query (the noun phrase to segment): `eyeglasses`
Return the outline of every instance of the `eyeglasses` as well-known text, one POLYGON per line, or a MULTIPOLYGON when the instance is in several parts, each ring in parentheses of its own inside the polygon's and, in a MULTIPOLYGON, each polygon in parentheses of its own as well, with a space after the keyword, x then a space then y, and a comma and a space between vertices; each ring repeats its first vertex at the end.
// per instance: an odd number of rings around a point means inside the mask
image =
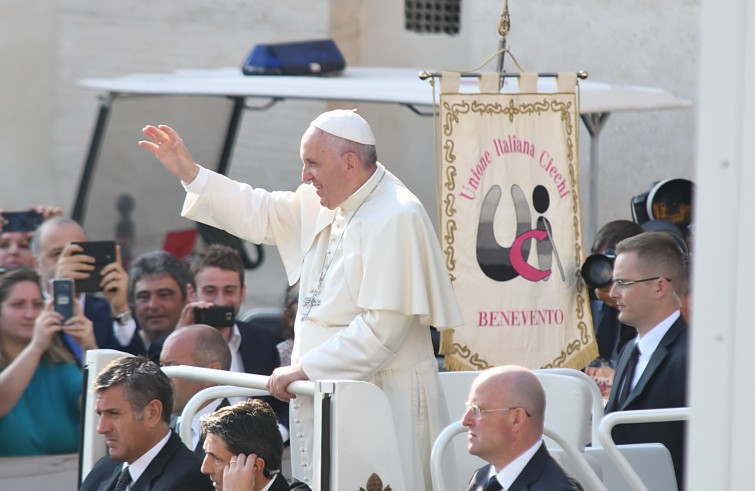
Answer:
POLYGON ((669 282, 673 281, 669 277, 657 276, 643 279, 636 280, 632 280, 614 279, 612 283, 620 288, 624 289, 635 284, 647 282, 657 280, 662 278, 669 282))
POLYGON ((467 410, 475 420, 480 420, 484 413, 493 412, 508 411, 518 409, 523 409, 528 418, 532 416, 524 407, 520 406, 515 406, 506 408, 496 409, 482 409, 478 406, 473 404, 467 404, 466 406, 467 410))

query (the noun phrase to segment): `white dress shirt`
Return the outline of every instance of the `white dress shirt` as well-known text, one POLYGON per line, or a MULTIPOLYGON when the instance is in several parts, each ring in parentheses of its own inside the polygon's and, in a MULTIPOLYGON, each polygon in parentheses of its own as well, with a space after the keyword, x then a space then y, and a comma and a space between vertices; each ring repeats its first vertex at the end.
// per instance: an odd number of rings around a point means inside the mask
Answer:
POLYGON ((631 387, 633 389, 641 377, 658 345, 674 323, 680 316, 680 311, 677 310, 649 331, 642 336, 638 338, 637 344, 639 345, 640 354, 634 374, 631 387))
POLYGON ((509 489, 519 475, 542 445, 544 444, 542 440, 540 440, 518 457, 497 473, 494 467, 491 465, 488 479, 495 475, 504 490, 509 489))

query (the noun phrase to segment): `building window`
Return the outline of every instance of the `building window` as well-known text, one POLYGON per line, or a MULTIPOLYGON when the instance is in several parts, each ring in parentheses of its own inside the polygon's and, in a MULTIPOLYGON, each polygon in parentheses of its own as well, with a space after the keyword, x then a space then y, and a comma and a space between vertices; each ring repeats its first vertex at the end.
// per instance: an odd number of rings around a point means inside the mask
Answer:
POLYGON ((444 33, 454 35, 459 33, 460 27, 460 14, 461 0, 426 0, 422 1, 412 0, 405 0, 405 28, 409 31, 420 33, 444 33))

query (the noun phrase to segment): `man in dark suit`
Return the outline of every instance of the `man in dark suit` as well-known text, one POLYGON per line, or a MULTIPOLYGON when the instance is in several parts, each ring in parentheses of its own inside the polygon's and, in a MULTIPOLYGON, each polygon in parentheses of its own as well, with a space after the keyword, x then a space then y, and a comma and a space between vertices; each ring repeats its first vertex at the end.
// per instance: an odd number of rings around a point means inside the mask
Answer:
POLYGON ((158 362, 163 342, 168 335, 173 332, 179 323, 182 311, 188 301, 188 295, 193 281, 191 273, 183 262, 166 251, 158 250, 142 253, 134 260, 130 270, 129 301, 134 307, 134 313, 140 329, 139 333, 146 353, 151 360, 158 362))
POLYGON ((503 489, 510 491, 571 491, 584 489, 550 455, 542 439, 545 413, 545 392, 537 377, 527 368, 516 366, 502 366, 482 371, 471 387, 467 410, 461 422, 468 428, 468 452, 485 460, 490 464, 477 470, 470 480, 468 491, 497 491, 503 489))
MULTIPOLYGON (((87 293, 79 295, 79 301, 82 305, 85 316, 92 321, 96 345, 102 349, 113 349, 134 354, 143 354, 145 350, 137 331, 137 327, 132 317, 127 297, 129 277, 121 264, 120 253, 118 248, 116 260, 102 269, 102 296, 87 293)), ((58 216, 46 220, 37 230, 32 240, 31 248, 37 262, 45 290, 51 295, 51 280, 56 278, 85 279, 91 274, 93 258, 80 253, 84 249, 70 242, 80 242, 88 240, 86 233, 75 220, 58 216)), ((82 353, 70 339, 65 339, 68 346, 81 363, 82 353)))
MULTIPOLYGON (((229 370, 231 365, 231 352, 224 338, 215 328, 205 325, 193 325, 177 329, 167 337, 163 345, 160 357, 160 366, 176 366, 180 365, 214 369, 219 370, 229 370)), ((172 378, 173 396, 173 414, 178 417, 176 428, 188 424, 192 429, 192 442, 190 446, 201 460, 205 457, 199 430, 199 420, 202 415, 210 413, 221 407, 229 405, 229 401, 225 399, 208 400, 197 412, 191 421, 183 422, 180 417, 189 400, 200 391, 216 384, 179 378, 172 378)))
POLYGON ((200 460, 183 445, 177 435, 171 431, 168 425, 172 406, 172 393, 170 381, 157 365, 145 358, 127 356, 112 361, 98 375, 93 388, 96 394, 95 409, 99 416, 97 431, 107 438, 108 455, 99 460, 86 477, 80 491, 97 491, 124 490, 130 485, 130 491, 213 491, 212 482, 200 472, 200 460))
MULTIPOLYGON (((616 302, 620 321, 637 329, 637 337, 625 345, 619 357, 612 391, 606 407, 606 413, 629 410, 683 407, 687 405, 686 389, 687 371, 687 325, 680 313, 681 302, 676 292, 686 292, 687 273, 684 253, 670 235, 663 232, 648 232, 624 240, 617 244, 611 293, 616 302)), ((661 442, 671 453, 679 487, 683 489, 685 430, 683 422, 666 422, 662 423, 623 425, 616 427, 613 432, 614 441, 621 444, 630 443, 661 442)))
MULTIPOLYGON (((245 271, 240 255, 232 248, 217 243, 209 246, 196 255, 190 264, 195 286, 188 285, 188 289, 190 301, 183 310, 179 326, 196 324, 194 309, 215 306, 233 307, 233 317, 237 316, 245 296, 245 271)), ((231 348, 232 361, 230 370, 234 372, 270 375, 280 364, 280 359, 273 334, 266 328, 257 324, 235 321, 229 326, 217 328, 231 348)), ((288 439, 288 429, 289 421, 288 404, 271 397, 263 398, 272 406, 279 419, 281 433, 285 443, 288 439)))
POLYGON ((218 410, 201 418, 201 433, 206 454, 201 467, 202 472, 210 476, 217 490, 234 491, 287 491, 291 489, 309 489, 302 484, 297 482, 290 486, 281 472, 281 458, 283 450, 283 443, 277 425, 277 418, 271 407, 265 402, 258 399, 251 399, 218 410))

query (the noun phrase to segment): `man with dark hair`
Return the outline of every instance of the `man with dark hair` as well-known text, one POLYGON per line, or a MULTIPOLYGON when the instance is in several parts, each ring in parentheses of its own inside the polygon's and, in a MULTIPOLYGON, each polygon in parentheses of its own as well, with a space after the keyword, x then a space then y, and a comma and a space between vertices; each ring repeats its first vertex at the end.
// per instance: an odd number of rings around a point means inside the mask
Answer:
MULTIPOLYGON (((233 307, 234 318, 238 315, 246 294, 244 265, 238 251, 222 244, 212 244, 195 255, 190 266, 194 284, 188 286, 188 294, 191 301, 184 309, 179 325, 189 325, 195 323, 194 309, 214 306, 233 307)), ((281 364, 275 346, 277 340, 270 330, 259 324, 236 321, 233 326, 218 328, 231 347, 233 358, 233 371, 268 375, 281 364)))
POLYGON ((99 373, 93 386, 96 396, 95 409, 99 416, 97 431, 107 438, 108 455, 98 461, 87 476, 80 489, 84 491, 107 490, 144 490, 161 491, 166 490, 211 491, 213 487, 209 479, 200 472, 200 461, 168 427, 173 401, 170 381, 157 365, 145 358, 127 356, 112 361, 99 373))
POLYGON ((280 471, 283 443, 277 428, 276 415, 270 406, 262 400, 253 399, 222 408, 201 418, 201 434, 204 441, 204 449, 206 454, 201 467, 202 472, 210 476, 217 491, 285 491, 291 489, 307 489, 298 483, 290 488, 280 471))
MULTIPOLYGON (((195 324, 195 308, 206 308, 214 306, 232 307, 234 319, 238 314, 245 295, 245 272, 242 260, 237 251, 225 245, 213 244, 200 251, 194 258, 191 264, 191 270, 195 286, 189 285, 187 289, 189 297, 192 301, 184 307, 179 325, 188 325, 195 324)), ((273 334, 263 326, 255 323, 236 321, 230 326, 217 328, 226 341, 231 351, 232 359, 230 372, 270 375, 281 363, 273 334)), ((281 425, 280 429, 284 441, 288 441, 288 404, 268 396, 265 400, 272 406, 279 418, 281 425)), ((239 402, 240 398, 231 401, 239 402)))
MULTIPOLYGON (((224 338, 216 329, 206 325, 193 325, 177 329, 167 337, 163 344, 160 359, 161 366, 176 366, 181 365, 229 371, 231 364, 231 355, 230 350, 224 338)), ((182 423, 180 416, 189 400, 200 391, 216 384, 179 378, 171 378, 173 389, 173 414, 178 417, 176 428, 178 429, 182 423)), ((186 423, 192 427, 192 442, 191 447, 200 458, 204 457, 199 431, 199 418, 221 407, 229 405, 229 401, 225 399, 208 400, 197 412, 192 420, 186 423)))
MULTIPOLYGON (((683 407, 687 405, 686 389, 687 375, 687 324, 680 315, 681 302, 676 292, 686 292, 687 273, 684 253, 674 239, 666 232, 648 232, 623 240, 617 245, 611 296, 616 302, 620 321, 635 328, 638 336, 625 345, 618 359, 612 392, 606 407, 606 413, 625 410, 683 407)), ((660 442, 670 450, 679 486, 683 490, 685 429, 682 422, 621 425, 612 430, 614 441, 621 444, 632 443, 660 442)))
POLYGON ((182 311, 188 300, 187 289, 193 282, 188 268, 178 259, 167 252, 161 250, 143 253, 134 260, 130 271, 129 300, 134 307, 135 315, 140 328, 140 335, 150 359, 158 361, 162 346, 162 342, 177 326, 182 311))

